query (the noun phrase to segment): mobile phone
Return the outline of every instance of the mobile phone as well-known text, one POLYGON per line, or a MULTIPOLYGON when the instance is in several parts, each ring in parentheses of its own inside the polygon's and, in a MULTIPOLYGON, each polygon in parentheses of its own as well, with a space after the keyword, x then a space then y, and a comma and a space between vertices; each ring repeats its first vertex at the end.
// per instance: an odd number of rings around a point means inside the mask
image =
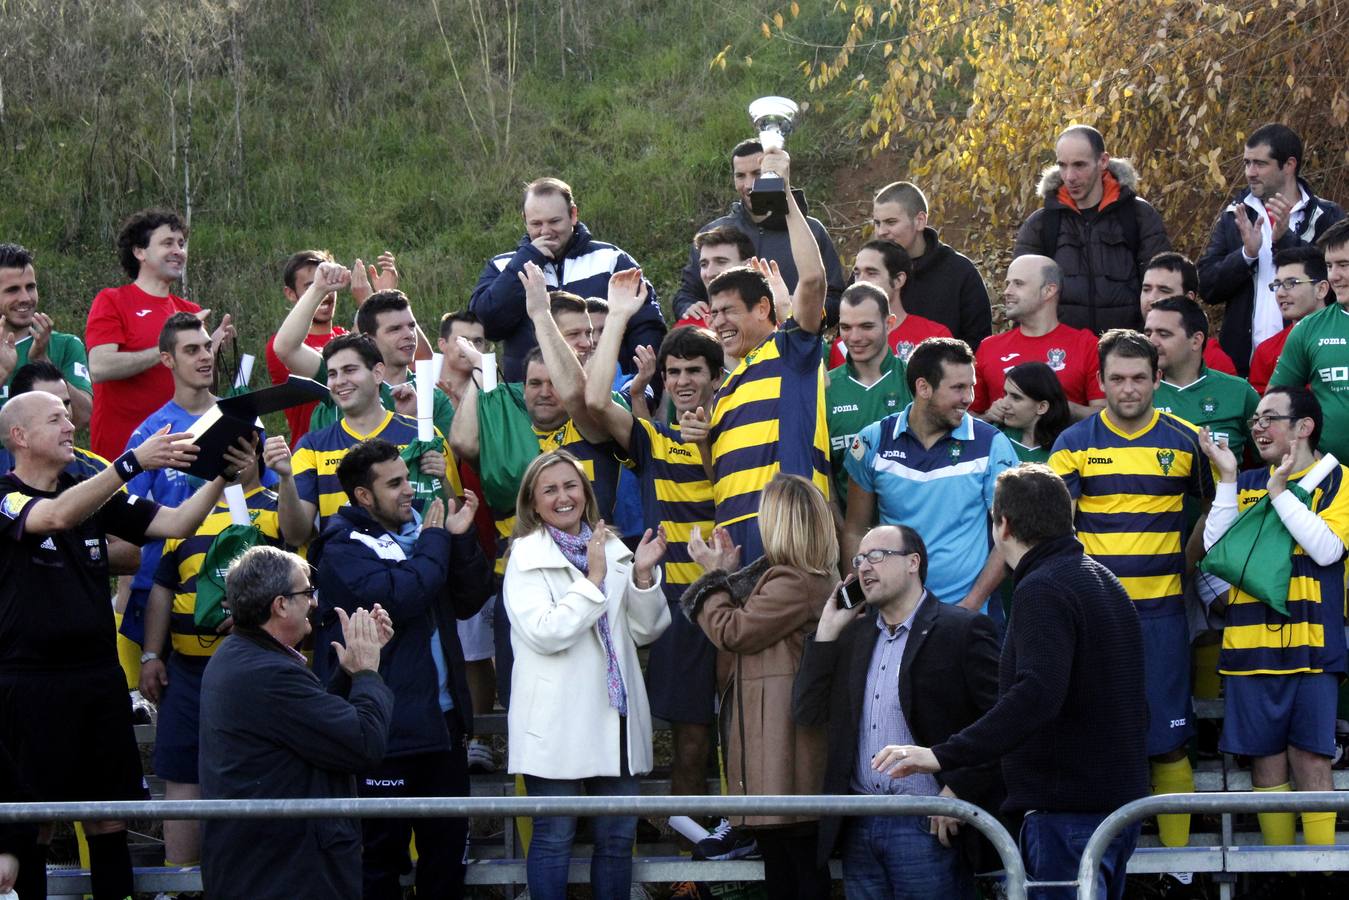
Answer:
POLYGON ((844 584, 840 594, 840 602, 841 606, 847 609, 852 609, 857 607, 865 602, 865 596, 861 585, 860 580, 855 579, 844 584))

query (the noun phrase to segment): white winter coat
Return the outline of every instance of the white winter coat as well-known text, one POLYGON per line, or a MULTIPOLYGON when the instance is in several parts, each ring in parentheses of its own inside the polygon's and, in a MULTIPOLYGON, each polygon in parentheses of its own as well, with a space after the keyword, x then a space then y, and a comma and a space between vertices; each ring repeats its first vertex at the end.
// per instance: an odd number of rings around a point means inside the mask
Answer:
POLYGON ((510 622, 514 662, 508 723, 508 772, 561 780, 620 775, 619 714, 609 703, 606 681, 606 654, 598 631, 600 616, 607 611, 614 649, 627 694, 628 768, 633 775, 649 772, 653 766, 652 721, 636 647, 654 642, 670 624, 669 608, 661 589, 661 567, 655 566, 653 586, 641 590, 632 583, 633 555, 619 539, 611 536, 606 545, 607 570, 604 595, 567 560, 545 529, 513 541, 502 590, 510 622))

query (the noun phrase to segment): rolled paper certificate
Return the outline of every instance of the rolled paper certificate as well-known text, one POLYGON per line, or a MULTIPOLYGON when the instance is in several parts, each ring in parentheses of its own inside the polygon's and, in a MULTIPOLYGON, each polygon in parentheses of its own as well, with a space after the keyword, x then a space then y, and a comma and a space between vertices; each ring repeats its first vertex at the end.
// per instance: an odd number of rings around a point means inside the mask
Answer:
POLYGON ((1299 480, 1298 485, 1310 493, 1339 465, 1337 458, 1332 454, 1328 453, 1323 456, 1303 478, 1299 480))
POLYGON ((246 389, 250 383, 251 375, 256 358, 255 356, 249 354, 245 354, 240 357, 238 370, 234 386, 237 389, 246 389))
POLYGON ((417 410, 418 441, 431 441, 434 437, 433 413, 436 373, 431 360, 417 360, 415 364, 417 410))
POLYGON ((483 393, 493 390, 497 385, 497 369, 495 353, 484 353, 482 356, 482 382, 481 389, 483 393))
POLYGON ((234 484, 226 487, 223 492, 229 509, 232 524, 239 525, 250 525, 251 521, 242 485, 234 484))

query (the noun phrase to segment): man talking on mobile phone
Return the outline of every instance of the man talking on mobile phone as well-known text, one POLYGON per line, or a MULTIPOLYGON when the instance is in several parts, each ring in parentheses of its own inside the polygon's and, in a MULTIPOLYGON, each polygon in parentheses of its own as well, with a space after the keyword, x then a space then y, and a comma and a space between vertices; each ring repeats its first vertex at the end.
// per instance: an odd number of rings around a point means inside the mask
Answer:
MULTIPOLYGON (((828 725, 828 755, 823 793, 958 797, 992 809, 1002 798, 997 762, 954 772, 895 779, 872 768, 872 757, 890 744, 941 743, 981 717, 996 702, 999 648, 995 627, 989 617, 942 601, 926 589, 927 549, 919 533, 904 525, 882 525, 865 533, 852 563, 855 575, 840 583, 824 609, 814 636, 808 638, 794 688, 793 715, 801 725, 828 725), (855 598, 858 584, 865 602, 849 607, 849 592, 855 598)), ((823 864, 840 843, 846 894, 919 900, 926 897, 972 898, 981 842, 972 828, 957 836, 959 821, 945 817, 865 816, 821 820, 818 859, 823 864)))

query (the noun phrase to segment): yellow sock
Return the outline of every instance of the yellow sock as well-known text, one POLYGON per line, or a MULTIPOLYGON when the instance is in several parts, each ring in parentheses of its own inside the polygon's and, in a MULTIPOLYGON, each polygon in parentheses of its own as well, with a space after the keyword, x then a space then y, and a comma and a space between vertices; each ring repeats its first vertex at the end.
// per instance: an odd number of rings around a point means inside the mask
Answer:
POLYGON ((1335 828, 1336 814, 1332 812, 1303 812, 1301 816, 1305 843, 1309 845, 1335 845, 1335 828))
MULTIPOLYGON (((520 816, 515 819, 516 827, 520 840, 521 855, 526 857, 532 836, 532 818, 527 816, 520 816)), ((516 774, 515 779, 516 796, 527 796, 527 791, 522 775, 516 774)))
POLYGON ((119 631, 124 616, 120 613, 114 613, 116 633, 116 643, 119 662, 127 679, 128 690, 134 690, 138 688, 142 648, 119 631))
POLYGON ((1193 697, 1213 700, 1219 697, 1221 681, 1217 671, 1219 654, 1221 647, 1220 643, 1198 644, 1193 648, 1192 657, 1194 666, 1193 681, 1193 697))
MULTIPOLYGON (((1270 846, 1289 846, 1295 844, 1296 826, 1296 818, 1293 812, 1273 812, 1269 813, 1258 813, 1257 816, 1265 845, 1270 846)), ((1255 792, 1290 792, 1292 787, 1288 782, 1279 785, 1267 787, 1253 786, 1255 792)), ((1332 843, 1333 841, 1333 813, 1332 815, 1332 843)))
MULTIPOLYGON (((1189 793, 1194 791, 1193 771, 1188 757, 1174 762, 1151 762, 1152 790, 1153 795, 1175 793, 1189 793)), ((1188 844, 1191 818, 1189 814, 1167 814, 1157 816, 1160 841, 1166 847, 1182 847, 1188 844)))

